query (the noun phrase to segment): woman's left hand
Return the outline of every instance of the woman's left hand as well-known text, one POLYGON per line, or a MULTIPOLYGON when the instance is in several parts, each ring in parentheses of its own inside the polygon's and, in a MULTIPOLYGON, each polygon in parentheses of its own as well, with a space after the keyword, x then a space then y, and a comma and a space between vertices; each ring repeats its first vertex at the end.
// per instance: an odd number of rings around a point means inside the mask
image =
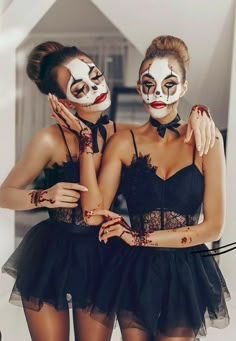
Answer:
POLYGON ((99 241, 104 241, 102 242, 107 243, 108 239, 114 237, 118 237, 131 246, 135 245, 134 240, 134 235, 135 233, 131 231, 131 228, 124 219, 123 217, 118 214, 108 210, 104 209, 96 209, 91 211, 87 211, 86 214, 88 220, 90 216, 94 216, 98 215, 104 217, 105 221, 102 225, 99 232, 99 241))
POLYGON ((189 118, 186 136, 185 143, 189 142, 191 138, 193 133, 195 138, 197 149, 201 156, 208 153, 210 147, 211 149, 215 142, 215 124, 211 116, 209 108, 205 106, 201 105, 196 105, 192 107, 192 109, 189 118))
POLYGON ((135 246, 133 233, 129 229, 124 226, 126 223, 128 227, 128 225, 122 217, 120 217, 108 221, 102 224, 99 235, 99 240, 105 242, 103 243, 107 243, 108 239, 114 237, 118 237, 120 238, 130 246, 135 246))

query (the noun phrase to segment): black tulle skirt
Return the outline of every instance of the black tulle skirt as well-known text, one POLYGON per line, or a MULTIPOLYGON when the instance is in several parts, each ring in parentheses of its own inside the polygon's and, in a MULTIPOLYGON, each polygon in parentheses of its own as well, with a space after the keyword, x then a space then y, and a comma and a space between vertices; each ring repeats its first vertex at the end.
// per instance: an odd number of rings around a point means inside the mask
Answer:
POLYGON ((86 309, 90 307, 96 292, 96 288, 101 272, 101 268, 107 248, 98 241, 98 235, 99 227, 88 227, 59 222, 48 219, 31 228, 18 247, 4 265, 2 270, 14 277, 16 281, 9 301, 20 306, 23 300, 24 306, 36 310, 40 310, 44 302, 53 305, 57 310, 66 309, 72 304, 74 308, 79 308, 86 309))
POLYGON ((93 317, 100 320, 103 324, 108 324, 110 317, 116 312, 121 328, 140 328, 154 335, 160 334, 171 337, 194 337, 206 335, 206 327, 211 326, 224 329, 229 323, 229 317, 225 301, 230 297, 225 281, 217 264, 212 256, 205 257, 197 251, 208 250, 205 245, 182 249, 149 248, 145 247, 130 247, 119 239, 115 238, 109 242, 113 253, 107 264, 97 291, 96 299, 91 312, 93 317))

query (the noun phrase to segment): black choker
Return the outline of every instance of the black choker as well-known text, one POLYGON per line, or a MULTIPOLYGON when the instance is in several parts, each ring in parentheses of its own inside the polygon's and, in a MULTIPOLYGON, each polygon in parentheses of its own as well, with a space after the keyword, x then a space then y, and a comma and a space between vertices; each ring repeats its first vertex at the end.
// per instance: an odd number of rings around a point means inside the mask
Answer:
POLYGON ((157 129, 158 134, 163 138, 165 135, 166 129, 169 129, 174 132, 179 136, 180 136, 180 133, 175 128, 179 127, 180 125, 180 123, 178 123, 181 119, 179 115, 177 114, 175 118, 170 122, 166 124, 162 124, 150 116, 149 121, 150 122, 152 126, 156 127, 157 129))
POLYGON ((93 123, 82 118, 76 113, 75 116, 80 120, 88 127, 89 127, 92 133, 93 147, 93 151, 94 153, 98 153, 99 151, 97 139, 97 132, 99 131, 103 139, 104 143, 102 148, 102 152, 103 152, 105 145, 107 136, 107 132, 105 127, 103 126, 109 123, 109 120, 107 115, 102 116, 98 119, 96 123, 93 123))

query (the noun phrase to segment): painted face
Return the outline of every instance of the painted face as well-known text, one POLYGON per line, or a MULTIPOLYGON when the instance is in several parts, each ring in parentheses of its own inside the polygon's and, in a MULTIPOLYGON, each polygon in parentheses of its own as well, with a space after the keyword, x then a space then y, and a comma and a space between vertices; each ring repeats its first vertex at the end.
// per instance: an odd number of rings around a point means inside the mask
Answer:
POLYGON ((89 111, 103 111, 109 107, 111 103, 110 96, 110 92, 103 75, 100 70, 98 70, 94 63, 87 63, 83 61, 78 58, 75 58, 68 63, 63 65, 69 70, 71 75, 67 85, 66 92, 66 98, 72 102, 80 104, 84 108, 89 111))
POLYGON ((173 67, 169 64, 171 64, 167 58, 155 58, 146 70, 142 73, 140 77, 141 87, 141 93, 144 103, 148 106, 148 110, 151 116, 155 118, 162 118, 168 114, 168 107, 179 100, 181 94, 182 88, 180 75, 173 71, 173 67))

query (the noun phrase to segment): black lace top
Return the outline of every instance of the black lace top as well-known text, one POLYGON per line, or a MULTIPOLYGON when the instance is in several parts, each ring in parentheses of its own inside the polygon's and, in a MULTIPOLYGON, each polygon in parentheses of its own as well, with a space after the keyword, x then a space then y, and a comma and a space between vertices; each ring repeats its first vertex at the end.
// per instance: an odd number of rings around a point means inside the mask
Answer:
MULTIPOLYGON (((67 158, 66 162, 62 163, 61 165, 55 164, 51 168, 47 168, 44 170, 45 176, 45 188, 48 188, 60 182, 75 182, 79 183, 79 160, 72 157, 63 131, 59 125, 58 126, 60 130, 68 152, 67 158)), ((75 208, 52 208, 48 209, 49 214, 50 218, 54 220, 54 221, 72 223, 78 225, 86 225, 83 219, 83 214, 82 209, 79 202, 79 205, 75 208)))
MULTIPOLYGON (((60 165, 54 163, 53 167, 44 169, 45 177, 45 188, 48 188, 60 182, 73 182, 80 183, 79 168, 79 160, 77 157, 76 159, 72 157, 71 153, 64 134, 62 128, 58 125, 67 150, 67 158, 66 162, 65 162, 60 165)), ((76 225, 89 226, 84 222, 83 217, 83 213, 79 200, 77 208, 52 208, 48 209, 49 214, 50 218, 54 220, 54 221, 71 223, 76 225)), ((115 133, 116 131, 116 125, 113 121, 113 127, 115 133)), ((104 140, 104 144, 107 142, 104 140)))
POLYGON ((133 133, 131 130, 135 152, 132 162, 128 167, 123 164, 121 180, 121 189, 126 199, 132 228, 138 231, 152 232, 158 230, 177 228, 185 226, 197 224, 199 219, 203 197, 204 189, 204 178, 197 166, 195 164, 195 149, 193 155, 193 159, 191 164, 181 169, 165 180, 161 179, 156 173, 157 167, 152 165, 150 155, 143 155, 138 152, 133 133))

